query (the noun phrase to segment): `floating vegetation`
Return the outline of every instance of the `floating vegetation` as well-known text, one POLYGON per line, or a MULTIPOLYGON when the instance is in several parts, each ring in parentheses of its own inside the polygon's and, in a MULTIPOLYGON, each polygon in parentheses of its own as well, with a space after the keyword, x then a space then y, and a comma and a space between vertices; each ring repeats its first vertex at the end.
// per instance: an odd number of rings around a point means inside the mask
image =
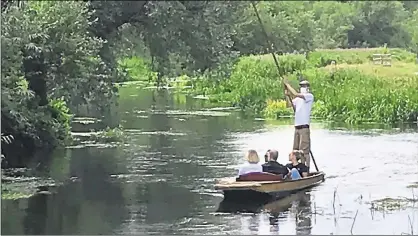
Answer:
POLYGON ((386 198, 375 200, 370 203, 371 204, 371 208, 372 210, 381 211, 392 211, 404 209, 411 207, 415 206, 414 205, 418 200, 414 197, 412 198, 386 198))
POLYGON ((124 85, 138 85, 136 84, 144 85, 148 83, 147 81, 129 81, 125 82, 115 83, 115 84, 123 86, 124 85))
MULTIPOLYGON (((148 111, 142 110, 134 110, 133 113, 137 114, 141 114, 148 113, 148 111)), ((130 112, 125 112, 128 113, 130 112)))
POLYGON ((199 95, 192 97, 196 99, 209 100, 209 97, 204 95, 199 95))
MULTIPOLYGON (((51 187, 56 186, 56 182, 51 179, 46 179, 37 177, 29 176, 20 176, 18 177, 5 175, 5 173, 2 173, 2 193, 1 195, 2 199, 7 199, 12 200, 24 198, 27 198, 47 188, 51 187)), ((22 175, 27 173, 21 173, 19 171, 15 174, 20 173, 22 175)))
POLYGON ((160 111, 156 110, 152 112, 155 114, 161 114, 176 115, 195 116, 212 116, 217 117, 224 116, 228 116, 232 113, 228 112, 225 112, 209 110, 192 111, 176 110, 160 111))
POLYGON ((14 200, 18 199, 27 198, 31 197, 33 194, 24 193, 18 192, 12 192, 8 190, 2 190, 1 198, 5 200, 14 200))
POLYGON ((96 135, 100 135, 98 134, 102 133, 102 131, 99 131, 95 132, 71 132, 72 136, 75 137, 90 137, 96 135))
MULTIPOLYGON (((109 143, 97 143, 93 141, 88 141, 90 142, 81 142, 81 143, 77 145, 68 146, 65 148, 72 149, 79 149, 89 147, 95 147, 100 149, 101 148, 111 148, 120 147, 121 145, 121 144, 117 142, 109 143)), ((129 144, 123 144, 123 146, 129 146, 129 144)))
POLYGON ((411 183, 411 184, 406 187, 408 188, 412 188, 413 189, 418 188, 418 182, 415 182, 411 183))
POLYGON ((184 133, 178 133, 166 131, 145 131, 134 129, 128 129, 123 131, 125 132, 138 134, 149 135, 158 135, 175 136, 184 136, 188 134, 184 133))
POLYGON ((74 117, 72 121, 74 122, 72 123, 88 124, 92 124, 96 123, 101 122, 101 120, 96 118, 88 117, 74 117))
POLYGON ((205 110, 207 111, 237 111, 240 109, 236 107, 212 107, 214 108, 209 108, 205 110))
POLYGON ((79 141, 83 142, 87 141, 102 142, 107 142, 105 143, 112 142, 118 142, 123 140, 124 136, 124 132, 121 126, 115 128, 111 128, 107 127, 106 129, 102 131, 88 132, 73 132, 71 133, 74 138, 75 141, 79 141))

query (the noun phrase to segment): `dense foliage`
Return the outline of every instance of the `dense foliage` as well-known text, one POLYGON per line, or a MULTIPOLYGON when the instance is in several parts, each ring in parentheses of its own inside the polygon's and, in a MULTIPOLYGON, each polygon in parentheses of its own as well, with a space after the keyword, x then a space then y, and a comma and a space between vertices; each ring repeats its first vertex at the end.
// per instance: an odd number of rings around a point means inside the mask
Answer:
POLYGON ((88 9, 86 3, 74 2, 35 1, 29 2, 22 6, 9 6, 2 14, 2 63, 1 67, 2 123, 2 133, 13 136, 15 141, 7 145, 2 145, 2 152, 16 157, 8 162, 16 162, 32 153, 37 148, 52 148, 63 143, 69 138, 71 113, 68 107, 74 110, 77 105, 88 103, 103 105, 102 101, 108 101, 113 95, 110 73, 98 55, 104 40, 91 36, 88 31, 89 25, 93 23, 89 18, 91 14, 88 9))
MULTIPOLYGON (((119 30, 122 42, 118 41, 118 57, 135 56, 142 58, 160 75, 177 76, 185 73, 190 74, 197 70, 202 71, 215 68, 227 58, 229 62, 238 55, 266 54, 270 48, 258 22, 250 2, 219 2, 213 1, 191 2, 156 2, 144 4, 146 11, 153 17, 146 17, 146 13, 119 30), (164 9, 171 14, 161 15, 164 9), (211 28, 211 33, 205 30, 211 28)), ((343 48, 376 47, 403 48, 417 53, 417 2, 388 1, 384 2, 374 1, 340 1, 328 2, 308 1, 295 3, 291 1, 262 1, 257 4, 261 19, 276 53, 309 52, 317 48, 326 49, 343 48)))
MULTIPOLYGON (((274 112, 283 108, 283 103, 276 100, 283 96, 275 67, 269 56, 265 55, 270 47, 267 43, 250 3, 245 1, 48 1, 2 1, 2 82, 2 134, 14 136, 13 143, 2 145, 2 151, 10 162, 26 157, 38 148, 51 148, 64 143, 69 137, 71 115, 77 114, 79 107, 86 104, 101 112, 108 109, 118 92, 112 83, 130 80, 151 80, 159 85, 165 82, 166 78, 184 75, 199 78, 192 82, 196 93, 217 94, 211 98, 226 100, 244 109, 274 117, 288 111, 274 112)), ((346 95, 332 109, 325 103, 330 95, 320 91, 328 86, 325 74, 317 77, 315 73, 326 73, 315 69, 326 66, 333 60, 343 64, 357 65, 370 62, 371 52, 355 52, 335 55, 324 50, 319 53, 314 49, 373 47, 403 48, 418 54, 418 3, 411 1, 351 1, 317 2, 266 1, 256 3, 267 32, 277 54, 300 52, 305 55, 290 56, 286 55, 280 58, 280 75, 305 74, 325 87, 314 87, 323 103, 317 110, 318 115, 328 117, 335 116, 331 111, 350 114, 340 118, 349 121, 370 119, 386 121, 405 120, 409 109, 416 109, 415 95, 410 93, 415 87, 416 80, 409 78, 408 83, 393 84, 381 81, 379 76, 365 75, 350 70, 336 73, 333 78, 340 78, 345 87, 340 91, 346 95), (365 109, 376 107, 369 116, 364 116, 350 96, 349 91, 356 87, 359 80, 391 87, 375 95, 385 103, 376 103, 371 97, 369 102, 362 103, 365 109), (386 94, 389 92, 401 93, 399 97, 386 94), (402 102, 402 97, 408 98, 408 102, 402 102)), ((407 53, 397 53, 397 61, 413 63, 416 58, 407 53)))

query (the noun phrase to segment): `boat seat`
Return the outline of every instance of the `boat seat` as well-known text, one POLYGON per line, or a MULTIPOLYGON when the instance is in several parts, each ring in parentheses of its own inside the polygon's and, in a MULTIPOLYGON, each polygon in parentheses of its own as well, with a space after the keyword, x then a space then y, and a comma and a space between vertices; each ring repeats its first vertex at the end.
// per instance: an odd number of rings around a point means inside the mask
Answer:
POLYGON ((283 180, 283 175, 278 175, 270 173, 264 172, 256 172, 254 173, 249 173, 244 175, 240 175, 240 176, 236 178, 236 181, 278 181, 283 180))

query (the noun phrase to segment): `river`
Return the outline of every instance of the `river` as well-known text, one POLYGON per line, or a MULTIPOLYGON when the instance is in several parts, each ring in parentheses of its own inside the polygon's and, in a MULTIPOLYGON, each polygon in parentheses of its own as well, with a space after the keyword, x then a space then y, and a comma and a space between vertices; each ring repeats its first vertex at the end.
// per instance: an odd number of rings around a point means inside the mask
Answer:
MULTIPOLYGON (((326 181, 318 186, 285 199, 245 211, 218 212, 222 199, 222 193, 214 190, 215 179, 235 175, 237 166, 243 162, 244 151, 251 148, 256 149, 262 156, 267 149, 276 148, 280 151, 279 161, 286 162, 292 145, 293 132, 291 120, 269 122, 243 118, 238 112, 206 105, 204 101, 162 91, 143 90, 134 86, 122 89, 118 109, 111 117, 123 124, 125 135, 123 142, 116 145, 90 144, 76 145, 63 150, 38 174, 57 180, 77 177, 76 181, 68 181, 58 187, 50 194, 38 194, 29 198, 14 200, 2 200, 2 234, 214 234, 396 234, 418 232, 418 130, 416 124, 400 128, 385 129, 378 126, 358 128, 314 122, 311 133, 313 154, 320 170, 326 172, 326 181)), ((77 131, 86 131, 98 125, 75 125, 77 131)))

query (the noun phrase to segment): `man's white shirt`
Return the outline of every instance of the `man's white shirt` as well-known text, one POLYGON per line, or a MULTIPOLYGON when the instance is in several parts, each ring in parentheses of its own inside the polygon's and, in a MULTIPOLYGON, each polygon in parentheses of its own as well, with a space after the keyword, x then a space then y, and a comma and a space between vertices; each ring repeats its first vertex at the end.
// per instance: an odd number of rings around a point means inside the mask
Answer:
POLYGON ((306 93, 302 95, 306 98, 304 99, 297 97, 292 100, 292 102, 295 107, 295 126, 305 125, 309 125, 310 123, 310 119, 312 107, 314 100, 314 95, 310 93, 306 93))

